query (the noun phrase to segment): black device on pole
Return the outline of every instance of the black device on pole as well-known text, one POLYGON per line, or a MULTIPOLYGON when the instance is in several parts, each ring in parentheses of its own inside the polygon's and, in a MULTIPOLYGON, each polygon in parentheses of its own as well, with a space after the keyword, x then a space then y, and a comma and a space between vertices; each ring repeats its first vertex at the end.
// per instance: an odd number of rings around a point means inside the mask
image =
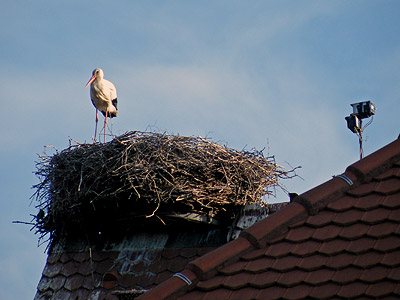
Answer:
POLYGON ((367 126, 371 124, 373 117, 363 128, 362 124, 362 120, 370 117, 375 114, 375 104, 370 101, 361 102, 350 104, 353 108, 353 113, 346 117, 345 118, 347 122, 347 127, 354 133, 356 133, 359 139, 360 149, 360 159, 362 159, 363 153, 363 149, 362 144, 363 140, 362 135, 364 130, 367 126))

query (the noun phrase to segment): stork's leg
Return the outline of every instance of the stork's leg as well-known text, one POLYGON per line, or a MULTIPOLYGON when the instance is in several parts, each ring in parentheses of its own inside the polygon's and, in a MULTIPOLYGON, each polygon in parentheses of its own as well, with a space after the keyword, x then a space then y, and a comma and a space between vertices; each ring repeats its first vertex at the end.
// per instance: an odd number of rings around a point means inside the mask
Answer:
POLYGON ((97 139, 97 134, 98 118, 98 110, 96 107, 96 112, 95 123, 95 127, 94 140, 96 143, 97 139))
POLYGON ((106 109, 105 119, 104 130, 104 143, 106 143, 106 132, 107 122, 108 110, 108 106, 106 109))

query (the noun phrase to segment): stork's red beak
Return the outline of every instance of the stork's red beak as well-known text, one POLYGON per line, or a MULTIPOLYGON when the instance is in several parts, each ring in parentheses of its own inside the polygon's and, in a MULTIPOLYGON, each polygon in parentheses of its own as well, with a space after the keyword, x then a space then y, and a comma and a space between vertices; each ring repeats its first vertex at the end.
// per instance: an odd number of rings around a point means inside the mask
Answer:
POLYGON ((97 76, 93 75, 88 82, 85 87, 85 88, 89 86, 96 78, 96 77, 97 76))

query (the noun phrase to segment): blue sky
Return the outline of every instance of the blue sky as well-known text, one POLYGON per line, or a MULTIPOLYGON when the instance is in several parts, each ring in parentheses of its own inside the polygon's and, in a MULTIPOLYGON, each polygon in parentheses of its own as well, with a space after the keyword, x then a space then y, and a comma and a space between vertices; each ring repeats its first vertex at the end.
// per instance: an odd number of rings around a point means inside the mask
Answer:
MULTIPOLYGON (((272 153, 283 167, 302 166, 298 173, 301 177, 283 183, 291 191, 301 193, 343 172, 347 166, 358 159, 358 138, 347 129, 344 117, 352 113, 350 103, 371 100, 378 106, 372 125, 365 130, 364 154, 373 152, 397 138, 399 133, 400 57, 400 2, 395 0, 331 1, 98 1, 9 1, 5 0, 0 11, 0 79, 2 114, 0 124, 2 129, 0 155, 1 180, 0 245, 0 299, 33 299, 46 257, 44 246, 37 248, 37 237, 24 225, 11 224, 13 220, 30 220, 29 214, 37 213, 29 199, 33 192, 31 186, 38 182, 33 173, 38 153, 43 152, 43 145, 51 145, 60 150, 68 146, 69 137, 80 142, 90 141, 94 130, 95 111, 90 101, 89 90, 84 88, 94 68, 100 67, 117 88, 120 114, 113 122, 113 133, 118 134, 131 130, 166 130, 171 133, 192 136, 205 136, 235 149, 265 148, 264 154, 272 153)), ((280 193, 271 202, 288 201, 285 194, 280 193)))

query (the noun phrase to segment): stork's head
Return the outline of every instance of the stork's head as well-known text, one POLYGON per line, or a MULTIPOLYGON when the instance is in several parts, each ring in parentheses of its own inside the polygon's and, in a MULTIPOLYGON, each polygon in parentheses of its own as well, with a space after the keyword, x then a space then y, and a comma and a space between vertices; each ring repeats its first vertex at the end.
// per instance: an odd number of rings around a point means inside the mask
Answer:
POLYGON ((104 74, 102 70, 103 69, 97 68, 93 70, 92 75, 92 76, 88 82, 85 87, 89 86, 93 81, 97 79, 100 80, 103 78, 104 74))

